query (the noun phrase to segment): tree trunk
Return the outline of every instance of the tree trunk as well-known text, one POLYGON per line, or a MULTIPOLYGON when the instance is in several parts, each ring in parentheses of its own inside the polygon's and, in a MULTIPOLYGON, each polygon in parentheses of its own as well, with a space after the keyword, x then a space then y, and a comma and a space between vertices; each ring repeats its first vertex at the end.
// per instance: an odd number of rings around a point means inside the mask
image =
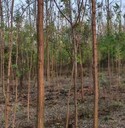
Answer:
POLYGON ((95 92, 94 97, 94 128, 98 128, 98 94, 99 96, 98 91, 98 65, 97 61, 98 63, 97 54, 97 46, 96 31, 96 4, 95 0, 92 0, 92 32, 93 46, 93 74, 94 88, 94 94, 95 92))
POLYGON ((43 13, 44 1, 42 0, 38 0, 38 21, 37 32, 38 36, 37 34, 38 38, 37 36, 38 44, 38 99, 37 114, 37 128, 44 128, 44 46, 43 31, 43 15, 44 11, 43 13))
POLYGON ((47 56, 46 54, 47 61, 46 59, 47 64, 46 68, 48 69, 46 69, 47 73, 46 71, 47 75, 47 81, 50 81, 50 63, 49 63, 50 61, 49 56, 50 58, 49 47, 48 32, 48 21, 49 17, 48 12, 48 0, 46 0, 46 41, 45 39, 46 45, 46 52, 47 56))
MULTIPOLYGON (((11 69, 12 54, 13 39, 13 29, 12 31, 13 27, 13 12, 14 4, 14 0, 12 0, 11 7, 11 24, 10 28, 11 26, 9 37, 10 38, 9 43, 9 53, 8 64, 7 79, 7 84, 6 93, 5 108, 5 128, 8 128, 9 126, 9 111, 10 107, 9 103, 10 95, 10 83, 11 69)), ((9 24, 8 22, 8 26, 9 28, 9 24)))
POLYGON ((4 77, 4 32, 2 26, 3 22, 4 24, 3 17, 3 5, 1 0, 0 1, 0 25, 1 23, 0 28, 0 34, 1 48, 1 66, 0 64, 1 68, 0 66, 1 70, 1 77, 2 89, 4 97, 5 97, 5 90, 4 77))
POLYGON ((73 65, 74 65, 73 77, 74 75, 73 79, 74 77, 73 81, 74 85, 74 99, 75 113, 75 128, 78 128, 78 118, 77 105, 77 46, 76 42, 74 38, 74 31, 72 28, 72 40, 74 47, 74 52, 73 50, 74 55, 73 53, 74 57, 73 59, 74 59, 73 65))
POLYGON ((17 108, 18 96, 18 79, 19 81, 17 74, 18 68, 17 64, 18 66, 18 56, 19 50, 18 46, 19 40, 19 28, 18 30, 17 40, 16 51, 16 60, 15 65, 16 63, 17 69, 15 71, 15 101, 13 115, 13 121, 12 128, 15 128, 16 127, 15 123, 16 125, 16 112, 17 108))

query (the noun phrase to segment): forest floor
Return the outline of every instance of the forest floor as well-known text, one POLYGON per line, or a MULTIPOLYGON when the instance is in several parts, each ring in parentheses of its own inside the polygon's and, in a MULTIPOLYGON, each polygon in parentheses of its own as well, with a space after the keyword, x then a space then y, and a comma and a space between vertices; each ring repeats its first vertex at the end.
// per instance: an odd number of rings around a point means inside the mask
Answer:
MULTIPOLYGON (((118 77, 117 75, 113 75, 111 79, 111 87, 110 84, 109 79, 106 73, 100 74, 99 99, 99 128, 125 128, 125 76, 122 76, 118 77), (118 82, 120 79, 120 83, 118 82)), ((45 80, 45 128, 65 128, 66 119, 67 107, 68 94, 71 83, 72 83, 70 78, 64 77, 60 77, 57 79, 58 78, 51 80, 53 81, 47 82, 45 80)), ((37 89, 32 82, 31 86, 30 95, 30 118, 28 122, 27 117, 27 85, 26 81, 23 87, 24 88, 19 88, 18 91, 19 91, 18 98, 16 117, 16 127, 14 128, 36 128, 35 125, 36 119, 37 93, 37 89)), ((92 79, 89 77, 85 77, 84 80, 84 99, 82 99, 81 92, 81 82, 80 77, 77 81, 78 96, 78 110, 79 128, 92 128, 93 126, 93 106, 94 102, 93 101, 94 97, 93 90, 92 79)), ((4 120, 4 114, 5 104, 3 95, 0 92, 0 128, 4 128, 5 121, 4 120)), ((70 112, 70 116, 69 123, 73 126, 70 128, 73 128, 74 122, 74 111, 73 88, 71 89, 69 106, 70 112)), ((10 100, 10 128, 11 128, 12 124, 13 116, 14 103, 15 95, 11 93, 10 100)))

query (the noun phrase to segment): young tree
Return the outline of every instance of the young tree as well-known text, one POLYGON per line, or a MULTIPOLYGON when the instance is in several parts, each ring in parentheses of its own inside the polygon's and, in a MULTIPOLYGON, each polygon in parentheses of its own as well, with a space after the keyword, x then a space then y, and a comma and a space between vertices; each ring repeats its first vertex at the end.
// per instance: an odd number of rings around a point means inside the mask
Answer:
MULTIPOLYGON (((9 44, 9 53, 8 62, 7 77, 7 81, 6 94, 5 109, 5 128, 8 128, 9 126, 9 106, 10 92, 10 86, 11 72, 12 58, 12 54, 13 40, 13 17, 14 3, 16 1, 12 0, 11 3, 11 12, 10 13, 11 17, 10 30, 9 39, 10 37, 9 44)), ((8 22, 8 28, 9 26, 9 20, 8 22)))
MULTIPOLYGON (((112 31, 110 31, 111 27, 111 18, 110 14, 111 16, 110 11, 110 5, 109 0, 105 1, 107 2, 107 34, 109 39, 110 32, 112 31)), ((108 72, 109 78, 110 82, 109 80, 110 84, 110 88, 111 86, 111 69, 110 64, 111 66, 111 60, 109 47, 108 45, 108 72)))
MULTIPOLYGON (((46 50, 47 54, 46 52, 47 56, 46 54, 47 62, 46 61, 47 65, 46 71, 47 75, 47 81, 50 81, 50 60, 49 57, 50 57, 49 53, 50 55, 49 51, 50 53, 49 48, 49 44, 48 40, 49 42, 48 37, 48 26, 49 26, 48 22, 50 15, 49 17, 48 4, 48 0, 44 1, 46 2, 46 7, 45 5, 46 9, 45 7, 46 11, 46 40, 45 38, 46 46, 46 50)), ((51 2, 52 2, 52 1, 51 0, 51 2)), ((50 4, 51 4, 51 3, 50 2, 50 4)))
POLYGON ((0 0, 0 25, 1 23, 0 28, 0 40, 1 42, 0 47, 1 45, 0 52, 1 56, 0 57, 0 69, 1 73, 0 71, 0 76, 2 84, 2 88, 4 97, 5 97, 5 90, 4 77, 5 76, 4 73, 4 37, 3 24, 4 20, 3 22, 3 4, 2 0, 0 0))
POLYGON ((80 20, 81 10, 83 4, 83 0, 80 2, 81 1, 77 1, 78 5, 78 13, 77 15, 75 14, 74 13, 75 17, 74 19, 73 16, 72 2, 71 0, 65 1, 63 0, 64 4, 65 4, 65 8, 67 11, 67 13, 65 14, 58 5, 56 1, 57 0, 54 0, 54 1, 56 5, 56 6, 63 17, 65 17, 65 18, 68 22, 70 25, 71 29, 70 34, 72 35, 70 35, 73 47, 73 52, 72 50, 73 55, 73 59, 72 57, 73 63, 72 61, 73 65, 73 78, 74 94, 74 99, 75 115, 75 128, 79 127, 78 126, 78 118, 77 103, 77 52, 78 48, 77 50, 77 45, 78 45, 75 38, 75 28, 76 28, 79 21, 80 20))
POLYGON ((38 17, 37 21, 38 19, 37 23, 38 21, 37 28, 37 33, 38 49, 38 102, 37 119, 38 117, 37 122, 37 128, 44 128, 44 46, 43 31, 43 10, 44 4, 43 0, 37 0, 38 4, 38 17))
POLYGON ((94 94, 95 92, 94 97, 94 128, 98 128, 98 64, 97 59, 98 61, 97 57, 98 59, 97 50, 97 46, 96 31, 96 4, 95 0, 92 0, 92 32, 93 46, 93 74, 94 88, 94 94))

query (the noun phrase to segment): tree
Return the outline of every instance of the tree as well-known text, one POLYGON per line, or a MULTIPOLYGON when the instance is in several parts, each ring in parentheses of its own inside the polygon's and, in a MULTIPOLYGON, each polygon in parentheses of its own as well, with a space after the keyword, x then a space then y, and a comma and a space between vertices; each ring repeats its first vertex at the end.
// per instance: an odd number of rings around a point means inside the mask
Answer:
POLYGON ((10 25, 10 30, 9 39, 10 37, 9 44, 9 53, 8 64, 7 79, 6 95, 5 108, 5 118, 6 116, 5 121, 5 128, 8 128, 9 126, 9 106, 10 92, 10 85, 11 73, 12 59, 12 54, 13 40, 13 16, 14 4, 14 0, 12 0, 11 5, 11 13, 10 11, 11 18, 11 22, 9 25, 9 20, 8 23, 8 28, 9 26, 10 25))
POLYGON ((94 97, 94 128, 98 128, 98 64, 97 59, 98 61, 97 56, 97 46, 96 31, 96 4, 95 0, 92 0, 92 32, 93 46, 93 74, 94 88, 94 94, 95 92, 94 97))
POLYGON ((38 106, 37 115, 37 128, 44 128, 44 46, 43 31, 43 10, 44 4, 43 0, 38 0, 38 17, 37 21, 38 19, 37 23, 38 21, 37 28, 37 33, 38 49, 38 68, 37 66, 38 70, 38 104, 37 108, 38 106))
POLYGON ((54 1, 56 5, 56 6, 63 17, 67 20, 70 25, 71 30, 70 33, 71 40, 73 47, 72 53, 73 55, 72 60, 74 61, 72 62, 73 66, 72 72, 73 74, 73 78, 74 94, 74 101, 75 113, 74 111, 75 115, 75 128, 79 127, 78 126, 78 118, 77 103, 77 50, 78 52, 77 45, 78 45, 76 40, 75 37, 75 28, 77 27, 78 23, 80 20, 81 11, 83 4, 83 0, 80 2, 81 1, 77 1, 78 7, 78 14, 76 14, 76 10, 73 10, 72 2, 71 0, 65 1, 64 0, 61 2, 64 2, 65 7, 63 11, 61 9, 58 5, 56 1, 57 0, 54 0, 54 1), (74 19, 73 14, 74 12, 75 17, 74 19), (64 11, 65 13, 62 12, 64 11))
MULTIPOLYGON (((49 17, 48 13, 49 15, 48 8, 48 0, 46 0, 46 42, 45 40, 46 44, 46 48, 47 56, 46 54, 47 62, 47 70, 46 68, 47 72, 47 81, 50 81, 50 61, 49 63, 50 59, 48 58, 50 57, 49 53, 50 55, 49 50, 49 44, 48 40, 49 42, 48 37, 48 28, 49 24, 48 23, 49 17)), ((51 0, 51 2, 52 2, 52 1, 51 0)))
POLYGON ((4 34, 3 27, 3 21, 4 23, 3 18, 3 4, 1 0, 0 1, 0 25, 1 23, 0 28, 0 39, 1 43, 0 48, 1 46, 0 51, 0 55, 1 53, 0 60, 0 72, 1 70, 0 76, 2 84, 2 88, 4 97, 5 97, 5 90, 4 77, 5 76, 4 73, 4 36, 3 38, 4 34))

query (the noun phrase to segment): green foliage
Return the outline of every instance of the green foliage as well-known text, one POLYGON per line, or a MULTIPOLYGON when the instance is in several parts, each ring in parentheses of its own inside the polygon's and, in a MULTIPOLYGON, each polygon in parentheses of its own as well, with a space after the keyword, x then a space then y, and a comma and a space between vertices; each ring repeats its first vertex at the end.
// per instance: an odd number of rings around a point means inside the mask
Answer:
POLYGON ((125 57, 124 53, 125 55, 125 48, 124 50, 125 44, 124 45, 125 37, 125 33, 115 33, 117 32, 114 33, 109 35, 105 35, 99 38, 99 49, 100 57, 100 61, 106 61, 108 56, 108 51, 110 54, 111 58, 114 58, 115 60, 119 59, 123 59, 125 57))
POLYGON ((103 72, 99 74, 99 80, 100 86, 105 87, 109 87, 110 84, 109 83, 108 77, 107 79, 105 72, 104 74, 103 72))
POLYGON ((15 69, 19 68, 18 67, 18 65, 16 64, 12 64, 12 68, 15 69))
MULTIPOLYGON (((36 20, 34 23, 34 20, 36 17, 35 7, 31 5, 29 6, 25 9, 23 5, 21 3, 20 9, 16 8, 16 10, 14 10, 14 16, 13 20, 14 20, 12 31, 13 29, 13 38, 12 61, 12 68, 17 71, 18 76, 20 76, 24 74, 30 70, 29 66, 30 66, 29 62, 32 56, 32 63, 33 67, 36 67, 37 61, 37 39, 36 24, 36 20), (16 54, 16 49, 18 45, 19 51, 18 55, 20 62, 19 60, 18 68, 16 64, 15 66, 16 54), (29 21, 29 17, 31 17, 31 21, 29 21), (31 11, 29 14, 29 7, 31 11), (30 13, 30 16, 26 16, 29 15, 30 13)), ((60 60, 61 61, 65 64, 70 64, 73 60, 73 46, 71 36, 71 26, 67 23, 60 17, 61 13, 54 12, 52 12, 56 14, 51 14, 49 7, 48 8, 48 13, 47 26, 44 22, 44 39, 45 41, 47 36, 47 38, 48 45, 49 44, 50 62, 54 56, 55 59, 57 64, 60 64, 60 60), (55 18, 57 15, 57 19, 55 18), (47 31, 47 35, 46 34, 47 31)), ((107 63, 108 53, 109 53, 114 62, 120 60, 125 61, 125 32, 120 31, 116 28, 115 27, 113 23, 119 24, 120 23, 115 20, 119 21, 121 16, 120 5, 116 3, 114 4, 113 5, 113 9, 110 11, 115 15, 114 17, 114 21, 110 19, 111 23, 111 29, 109 33, 108 33, 104 30, 103 34, 97 36, 98 40, 99 62, 102 62, 107 63)), ((80 41, 78 46, 77 57, 77 63, 81 63, 87 65, 87 64, 92 62, 92 39, 91 22, 90 7, 87 2, 86 6, 85 15, 83 22, 82 20, 77 22, 74 27, 75 36, 80 37, 80 41), (82 51, 81 56, 79 49, 82 51)), ((76 18, 78 14, 78 7, 73 5, 77 4, 76 3, 75 1, 71 1, 71 4, 72 8, 70 8, 69 4, 69 0, 59 0, 61 1, 56 3, 60 6, 60 8, 67 17, 69 20, 70 18, 70 11, 72 14, 72 19, 74 25, 76 18)), ((9 34, 11 29, 10 28, 6 23, 1 26, 1 28, 4 28, 5 56, 4 54, 5 65, 5 69, 7 69, 9 52, 9 44, 10 38, 9 34)), ((98 13, 97 18, 97 26, 101 24, 99 24, 102 21, 104 14, 103 10, 100 9, 103 8, 103 3, 99 2, 97 2, 98 13)), ((44 46, 45 46, 44 50, 45 56, 45 63, 47 59, 46 41, 44 46)), ((103 83, 106 83, 107 79, 102 76, 100 81, 103 83)), ((29 0, 25 0, 27 6, 30 2, 29 0)), ((50 1, 48 1, 48 6, 49 6, 50 5, 50 1)), ((106 24, 104 21, 104 25, 106 26, 106 24)), ((82 16, 83 12, 81 12, 82 16)))

